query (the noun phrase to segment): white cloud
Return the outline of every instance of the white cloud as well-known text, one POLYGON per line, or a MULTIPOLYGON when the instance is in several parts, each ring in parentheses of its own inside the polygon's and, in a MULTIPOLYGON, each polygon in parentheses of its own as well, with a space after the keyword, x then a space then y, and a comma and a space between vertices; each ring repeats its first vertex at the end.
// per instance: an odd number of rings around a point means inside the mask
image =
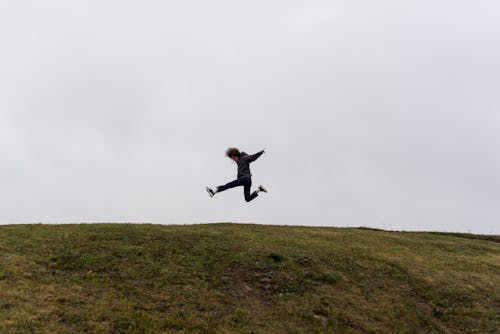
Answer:
POLYGON ((239 2, 231 1, 167 3, 153 0, 142 2, 88 1, 0 2, 0 179, 2 183, 0 222, 148 221, 153 223, 231 221, 284 224, 364 225, 408 230, 419 229, 498 233, 500 170, 499 112, 500 60, 498 5, 494 2, 475 4, 470 2, 400 1, 275 1, 239 2), (253 165, 254 183, 265 183, 271 192, 249 205, 243 202, 240 189, 209 199, 204 192, 204 186, 227 182, 235 176, 234 165, 222 156, 227 146, 235 145, 251 152, 266 146, 269 152, 253 165))

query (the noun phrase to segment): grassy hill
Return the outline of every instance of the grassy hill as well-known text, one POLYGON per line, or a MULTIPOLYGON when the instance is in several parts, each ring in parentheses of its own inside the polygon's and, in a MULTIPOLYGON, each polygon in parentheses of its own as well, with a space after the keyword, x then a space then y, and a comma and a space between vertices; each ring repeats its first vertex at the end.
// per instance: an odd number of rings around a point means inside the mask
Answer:
POLYGON ((33 225, 0 227, 0 333, 319 333, 495 333, 500 327, 500 244, 497 237, 487 237, 430 233, 406 233, 350 228, 288 227, 226 224, 174 226, 117 224, 94 225, 33 225))

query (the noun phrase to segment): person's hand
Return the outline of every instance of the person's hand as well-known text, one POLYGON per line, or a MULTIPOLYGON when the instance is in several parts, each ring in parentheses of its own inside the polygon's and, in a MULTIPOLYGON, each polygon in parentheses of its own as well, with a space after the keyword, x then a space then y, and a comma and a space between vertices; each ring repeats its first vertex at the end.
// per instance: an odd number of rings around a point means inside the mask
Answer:
POLYGON ((262 149, 262 152, 263 154, 267 152, 265 150, 267 149, 262 149))

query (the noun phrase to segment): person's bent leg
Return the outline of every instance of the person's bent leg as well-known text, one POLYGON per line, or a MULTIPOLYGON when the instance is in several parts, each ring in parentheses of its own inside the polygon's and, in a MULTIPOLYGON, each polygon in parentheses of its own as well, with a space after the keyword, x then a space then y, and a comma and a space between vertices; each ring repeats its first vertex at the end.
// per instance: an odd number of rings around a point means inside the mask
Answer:
POLYGON ((255 190, 253 193, 250 193, 252 183, 251 178, 248 178, 248 180, 245 180, 244 187, 244 191, 245 201, 248 202, 252 201, 254 199, 258 196, 258 194, 255 190))

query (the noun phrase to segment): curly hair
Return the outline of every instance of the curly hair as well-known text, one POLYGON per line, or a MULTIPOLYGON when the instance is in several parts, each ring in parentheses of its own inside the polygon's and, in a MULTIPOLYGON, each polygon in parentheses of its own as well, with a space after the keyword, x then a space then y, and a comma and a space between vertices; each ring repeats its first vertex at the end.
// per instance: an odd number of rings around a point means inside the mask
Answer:
POLYGON ((229 148, 228 148, 226 152, 226 156, 230 158, 235 157, 240 157, 240 152, 237 148, 231 147, 229 148))

